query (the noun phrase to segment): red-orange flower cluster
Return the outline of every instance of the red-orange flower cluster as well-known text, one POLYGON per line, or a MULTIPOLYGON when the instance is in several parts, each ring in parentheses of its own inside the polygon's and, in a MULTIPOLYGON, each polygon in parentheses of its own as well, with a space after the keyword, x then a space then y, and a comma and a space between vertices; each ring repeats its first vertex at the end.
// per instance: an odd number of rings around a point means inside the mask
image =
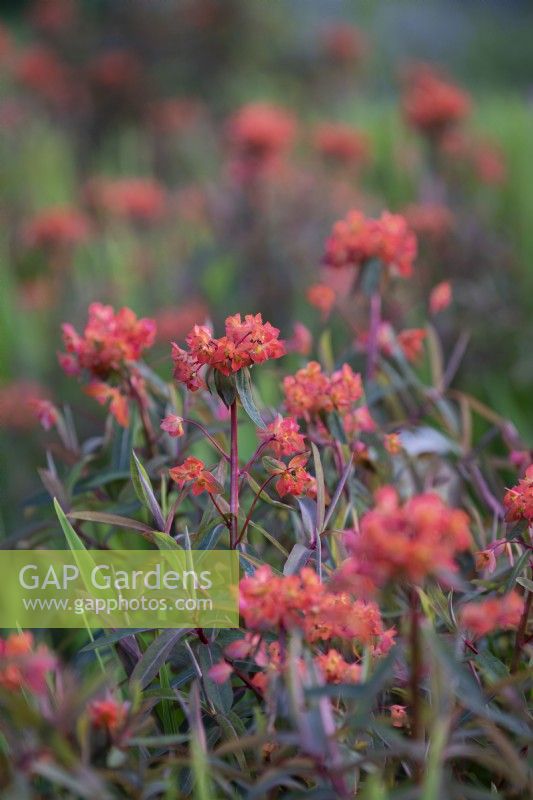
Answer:
POLYGON ((404 217, 384 211, 378 220, 366 217, 363 213, 352 209, 344 219, 335 223, 325 246, 324 265, 337 268, 344 267, 360 268, 370 260, 378 259, 393 273, 406 278, 412 276, 414 260, 417 254, 417 241, 414 233, 410 230, 404 217))
POLYGON ((238 110, 230 119, 228 123, 228 136, 240 169, 247 175, 270 168, 288 151, 293 143, 296 133, 296 123, 294 117, 284 109, 268 103, 250 103, 238 110))
POLYGON ((384 654, 394 643, 394 631, 384 629, 379 608, 375 603, 355 600, 347 593, 338 594, 331 592, 312 569, 304 567, 298 575, 276 576, 268 565, 261 565, 252 576, 243 578, 240 583, 240 610, 247 628, 253 631, 263 631, 275 628, 286 630, 297 628, 302 630, 307 641, 311 642, 326 641, 336 638, 355 641, 357 645, 369 647, 377 654, 384 654))
POLYGON ((347 165, 360 164, 365 162, 369 159, 370 148, 368 138, 358 130, 340 123, 324 123, 316 128, 313 139, 316 150, 327 159, 338 164, 347 165))
POLYGON ((293 375, 285 377, 283 385, 287 410, 296 417, 302 417, 309 421, 314 416, 336 410, 342 414, 347 412, 363 397, 363 389, 361 377, 358 373, 354 373, 349 365, 345 364, 330 377, 325 374, 318 362, 311 361, 303 368, 299 370, 293 375))
POLYGON ((209 327, 195 325, 186 339, 189 350, 185 351, 176 344, 172 344, 172 357, 174 364, 174 377, 179 381, 185 383, 192 392, 204 385, 198 373, 203 366, 209 366, 228 376, 246 367, 272 359, 277 359, 285 354, 285 346, 279 339, 279 330, 267 322, 263 323, 261 314, 253 315, 249 314, 242 320, 241 315, 237 314, 226 318, 224 337, 214 338, 209 327))
POLYGON ((356 583, 358 575, 380 586, 393 579, 419 583, 430 575, 441 576, 456 570, 455 555, 469 548, 471 542, 468 517, 463 510, 448 507, 438 495, 430 493, 416 495, 401 506, 396 490, 390 485, 376 492, 376 507, 362 515, 360 531, 347 533, 345 539, 352 556, 341 568, 341 578, 353 576, 356 583))
POLYGON ((305 449, 304 436, 299 432, 300 428, 295 419, 291 417, 284 418, 279 414, 275 420, 264 429, 258 429, 258 436, 274 453, 276 457, 287 456, 299 453, 305 449))
POLYGON ((518 484, 507 491, 504 497, 504 504, 506 511, 506 520, 514 522, 522 520, 526 520, 529 524, 533 524, 533 464, 527 468, 524 478, 520 479, 518 484))
POLYGON ((111 180, 106 178, 92 178, 85 187, 85 195, 88 203, 96 211, 136 223, 148 223, 159 220, 163 215, 167 206, 167 200, 164 188, 156 180, 140 178, 128 178, 111 180))
POLYGON ((103 729, 112 734, 123 727, 128 712, 129 704, 115 699, 112 697, 105 697, 107 698, 94 700, 89 703, 88 710, 89 716, 91 723, 94 727, 103 729))
POLYGON ((10 690, 26 689, 38 694, 42 694, 46 691, 48 674, 55 668, 57 663, 56 659, 44 644, 35 648, 32 634, 26 631, 21 633, 8 635, 7 639, 0 639, 0 686, 10 690))
POLYGON ((462 120, 468 115, 471 105, 469 96, 462 89, 442 78, 430 65, 420 65, 410 74, 407 90, 403 100, 403 108, 406 119, 412 127, 432 137, 439 137, 450 126, 462 120))
POLYGON ((22 231, 22 238, 26 247, 33 248, 54 249, 76 245, 85 241, 89 235, 89 223, 85 215, 74 209, 67 207, 52 207, 39 212, 26 222, 22 231))
POLYGON ((117 312, 110 306, 92 302, 88 310, 88 320, 83 335, 78 334, 71 324, 65 323, 62 327, 64 343, 67 352, 59 356, 60 363, 67 374, 77 375, 86 369, 96 379, 105 379, 113 372, 117 372, 128 362, 137 361, 144 350, 153 344, 155 337, 155 322, 147 318, 138 319, 131 309, 124 307, 117 312))
POLYGON ((191 483, 191 490, 193 495, 198 495, 204 492, 211 494, 219 494, 221 491, 221 487, 211 472, 205 468, 204 462, 192 456, 186 459, 184 463, 169 470, 169 475, 178 485, 181 489, 185 484, 191 483))
POLYGON ((477 602, 466 603, 461 610, 460 615, 461 625, 476 636, 480 637, 497 630, 510 630, 518 628, 524 607, 524 600, 516 591, 512 591, 501 597, 493 597, 477 602))

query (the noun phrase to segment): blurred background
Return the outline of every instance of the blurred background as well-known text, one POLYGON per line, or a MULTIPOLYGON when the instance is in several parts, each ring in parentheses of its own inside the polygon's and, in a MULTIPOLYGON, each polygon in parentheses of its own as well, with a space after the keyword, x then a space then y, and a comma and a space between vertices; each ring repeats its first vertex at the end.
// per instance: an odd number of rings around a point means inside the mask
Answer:
POLYGON ((291 0, 3 0, 0 21, 0 522, 5 536, 26 517, 27 500, 40 490, 36 468, 43 465, 45 435, 28 409, 28 397, 40 396, 70 405, 88 431, 100 429, 104 415, 58 367, 62 321, 84 329, 88 303, 97 300, 157 318, 159 342, 150 363, 167 379, 170 375, 169 341, 181 341, 193 323, 210 318, 218 325, 230 312, 259 312, 302 346, 302 326, 317 332, 321 317, 305 298, 308 287, 319 278, 325 240, 334 222, 355 207, 376 215, 386 208, 406 214, 419 235, 420 254, 408 304, 408 323, 424 324, 429 290, 441 281, 451 281, 454 301, 437 322, 448 355, 461 337, 468 347, 457 379, 464 388, 513 421, 532 446, 533 234, 533 5, 526 0, 405 0, 362 2, 291 0), (423 61, 466 96, 468 114, 438 142, 405 112, 414 74, 424 70, 423 61))

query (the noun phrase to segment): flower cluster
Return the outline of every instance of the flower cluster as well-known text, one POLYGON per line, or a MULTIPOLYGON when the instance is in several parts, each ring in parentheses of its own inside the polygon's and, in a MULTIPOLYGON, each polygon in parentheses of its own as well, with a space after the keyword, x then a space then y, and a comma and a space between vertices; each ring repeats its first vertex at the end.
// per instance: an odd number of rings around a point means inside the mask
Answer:
POLYGON ((18 634, 11 634, 5 639, 0 639, 0 687, 10 690, 26 689, 36 694, 42 694, 46 691, 48 675, 56 668, 56 659, 44 644, 35 647, 33 637, 30 632, 23 632, 18 634))
POLYGON ((87 324, 82 335, 78 334, 71 324, 65 323, 62 327, 64 343, 67 352, 59 356, 60 364, 67 374, 78 375, 85 369, 91 377, 105 379, 112 373, 120 371, 127 362, 137 361, 145 349, 151 347, 155 339, 155 322, 147 318, 138 319, 131 309, 124 307, 117 312, 110 306, 99 303, 92 303, 89 307, 87 324))
POLYGON ((349 126, 337 123, 325 123, 317 127, 314 136, 314 144, 317 151, 324 157, 332 162, 342 165, 348 165, 364 163, 368 160, 370 151, 369 144, 367 137, 359 131, 349 126))
POLYGON ((291 417, 284 418, 279 414, 275 420, 268 425, 263 429, 258 429, 258 436, 268 449, 272 451, 277 458, 291 455, 302 452, 305 448, 304 436, 300 432, 299 426, 295 419, 291 417))
POLYGON ((327 319, 335 302, 336 294, 333 288, 326 284, 322 283, 318 283, 310 286, 307 292, 307 298, 310 304, 320 310, 323 318, 325 321, 327 319))
POLYGON ((504 497, 504 504, 506 511, 506 518, 508 521, 515 522, 522 520, 526 520, 529 524, 533 524, 533 464, 527 468, 524 478, 520 479, 518 484, 507 491, 504 497))
POLYGON ((177 484, 181 488, 186 484, 190 483, 192 494, 196 496, 204 492, 211 494, 219 494, 221 491, 221 487, 211 472, 207 470, 203 461, 190 455, 182 464, 172 468, 169 471, 170 476, 177 484))
POLYGON ((89 224, 85 215, 74 209, 67 207, 54 207, 39 212, 25 223, 22 233, 22 239, 27 248, 55 249, 74 246, 84 242, 89 236, 89 224))
POLYGON ((362 515, 359 532, 350 532, 345 535, 345 542, 352 556, 341 566, 340 579, 353 577, 357 585, 357 575, 379 586, 396 579, 419 583, 429 576, 444 577, 457 569, 455 555, 470 548, 471 542, 468 517, 463 510, 448 507, 438 495, 430 493, 416 495, 401 506, 396 490, 391 486, 381 488, 376 494, 376 507, 362 515))
POLYGON ((134 178, 119 179, 93 178, 87 184, 85 188, 85 195, 89 206, 99 213, 136 223, 149 223, 160 219, 166 210, 167 202, 165 190, 159 183, 152 179, 134 178))
POLYGON ((253 171, 268 168, 275 164, 280 157, 289 150, 294 140, 296 132, 296 124, 292 115, 284 109, 268 103, 250 103, 237 111, 230 119, 228 123, 228 136, 236 157, 243 167, 253 171))
POLYGON ((461 625, 476 636, 480 637, 497 630, 512 630, 518 627, 524 608, 523 598, 515 591, 511 592, 501 597, 492 597, 476 602, 466 603, 462 608, 460 614, 461 625))
POLYGON ((413 271, 413 263, 417 254, 417 240, 403 216, 384 211, 379 219, 370 218, 357 210, 351 210, 345 218, 335 223, 331 234, 326 242, 323 262, 325 266, 334 268, 349 267, 360 268, 373 259, 377 259, 389 269, 391 273, 407 278, 411 276, 413 271))
POLYGON ((96 699, 90 702, 88 706, 89 719, 93 726, 104 730, 110 734, 114 734, 124 726, 127 716, 129 704, 115 699, 111 695, 102 699, 96 699))
POLYGON ((423 64, 417 67, 409 77, 408 88, 403 100, 403 108, 406 119, 412 127, 432 137, 440 137, 448 127, 464 119, 469 113, 471 104, 468 95, 458 87, 441 77, 428 65, 423 64))
POLYGON ((312 418, 324 413, 329 413, 335 410, 342 414, 346 413, 363 397, 363 389, 361 377, 358 373, 354 373, 349 365, 345 364, 330 376, 326 375, 318 362, 311 361, 303 368, 297 371, 294 375, 286 376, 283 383, 285 402, 288 412, 296 417, 302 417, 308 421, 312 418))
POLYGON ((296 496, 305 496, 316 497, 316 479, 304 468, 309 458, 308 454, 302 454, 294 457, 286 464, 280 461, 274 461, 270 467, 271 474, 279 476, 275 484, 276 491, 282 497, 288 494, 296 496))
POLYGON ((214 338, 209 327, 195 325, 186 339, 189 350, 185 351, 173 342, 172 357, 174 364, 174 377, 179 381, 185 383, 192 392, 204 385, 198 373, 203 366, 209 366, 227 376, 243 368, 272 359, 277 359, 285 354, 285 346, 279 339, 279 330, 267 322, 263 323, 261 314, 254 315, 248 314, 242 321, 240 313, 227 318, 225 324, 225 337, 214 338))
POLYGON ((276 576, 267 564, 257 569, 253 576, 243 578, 240 583, 240 611, 249 630, 259 632, 275 629, 288 630, 299 628, 308 642, 328 641, 334 638, 356 641, 358 645, 370 647, 377 654, 384 654, 394 642, 394 630, 384 628, 379 609, 376 603, 354 600, 348 593, 332 593, 312 569, 304 567, 298 575, 276 576))

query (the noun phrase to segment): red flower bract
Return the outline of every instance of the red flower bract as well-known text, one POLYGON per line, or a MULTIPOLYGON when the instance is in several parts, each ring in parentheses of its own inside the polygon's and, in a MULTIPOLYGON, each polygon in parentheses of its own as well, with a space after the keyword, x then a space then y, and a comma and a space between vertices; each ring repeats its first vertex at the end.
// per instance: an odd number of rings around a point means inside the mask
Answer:
POLYGON ((184 463, 169 470, 170 477, 182 488, 186 483, 192 482, 192 494, 198 495, 204 492, 211 494, 220 494, 221 487, 212 474, 207 470, 203 461, 191 456, 186 459, 184 463))
POLYGON ((497 630, 509 630, 518 628, 524 607, 524 600, 515 590, 502 597, 492 597, 476 602, 466 603, 461 610, 460 615, 461 625, 477 636, 483 636, 497 630))
POLYGON ((330 267, 351 267, 360 268, 373 259, 378 259, 393 273, 407 278, 412 275, 414 260, 417 254, 417 242, 414 233, 410 230, 404 217, 384 211, 378 220, 366 217, 361 211, 351 210, 345 219, 336 222, 325 246, 324 265, 330 267))
POLYGON ((194 391, 204 384, 198 374, 202 366, 207 365, 228 376, 243 368, 272 359, 279 358, 285 354, 285 346, 279 339, 279 330, 268 323, 263 323, 261 314, 253 315, 248 314, 242 321, 240 313, 226 319, 225 329, 226 335, 218 339, 213 337, 209 327, 195 325, 187 337, 188 352, 173 343, 172 348, 172 358, 174 362, 174 377, 179 381, 185 383, 190 390, 194 391))
POLYGON ((307 420, 323 412, 328 413, 336 410, 341 413, 345 413, 351 409, 352 405, 361 399, 363 395, 361 376, 353 371, 349 365, 345 364, 330 377, 323 373, 319 363, 312 361, 293 375, 285 377, 283 385, 287 410, 296 417, 302 417, 307 420))
POLYGON ((70 207, 53 207, 39 212, 26 222, 23 228, 22 235, 25 246, 35 248, 56 248, 76 245, 86 240, 89 234, 89 223, 85 215, 70 207))
POLYGON ((524 478, 520 479, 518 484, 507 491, 504 497, 504 504, 506 511, 506 518, 508 521, 515 522, 522 520, 526 520, 529 524, 533 524, 533 464, 527 468, 524 478))
POLYGON ((118 371, 128 362, 137 361, 144 350, 152 345, 155 339, 155 322, 147 318, 138 319, 132 310, 125 307, 116 312, 112 307, 93 302, 88 309, 88 322, 82 336, 78 334, 71 324, 66 323, 62 326, 63 337, 67 352, 59 356, 60 363, 68 374, 78 374, 85 369, 95 378, 107 378, 111 372, 118 371))
POLYGON ((341 576, 353 575, 356 583, 358 574, 380 585, 396 578, 416 583, 421 582, 430 575, 439 576, 456 570, 455 555, 469 548, 471 542, 468 517, 463 510, 448 507, 438 495, 429 493, 418 495, 401 505, 396 491, 391 485, 379 490, 376 495, 377 506, 362 516, 359 532, 346 534, 345 540, 352 556, 341 568, 341 576))
POLYGON ((403 100, 403 108, 406 119, 411 126, 430 136, 438 137, 451 125, 460 121, 468 115, 471 105, 469 96, 458 87, 444 79, 431 66, 423 64, 412 71, 409 78, 407 91, 403 100))
POLYGON ((342 124, 326 123, 317 127, 314 136, 314 145, 318 152, 324 157, 340 164, 355 164, 367 161, 369 154, 369 143, 367 137, 358 130, 342 124))

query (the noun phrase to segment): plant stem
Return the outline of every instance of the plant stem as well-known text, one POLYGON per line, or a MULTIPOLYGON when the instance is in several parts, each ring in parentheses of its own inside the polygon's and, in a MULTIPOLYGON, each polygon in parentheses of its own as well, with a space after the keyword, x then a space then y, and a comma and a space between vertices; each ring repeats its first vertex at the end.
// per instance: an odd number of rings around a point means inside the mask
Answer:
POLYGON ((231 416, 230 423, 230 435, 231 439, 230 454, 230 513, 231 517, 230 538, 230 546, 232 550, 236 548, 238 536, 239 491, 238 439, 237 402, 235 399, 231 404, 230 411, 231 416))
MULTIPOLYGON (((422 660, 419 625, 419 599, 415 588, 413 586, 410 591, 409 601, 410 609, 410 628, 409 635, 411 660, 410 669, 411 718, 411 730, 414 741, 421 744, 422 734, 420 700, 420 688, 422 672, 422 660)), ((416 761, 414 772, 416 782, 419 783, 422 777, 422 772, 421 765, 416 761)))
POLYGON ((367 348, 367 369, 366 376, 368 381, 374 377, 378 353, 378 344, 379 330, 381 322, 381 296, 379 292, 375 292, 371 297, 370 302, 370 317, 369 332, 367 348))
POLYGON ((247 516, 237 540, 236 544, 239 544, 243 538, 250 522, 253 511, 263 491, 268 485, 277 475, 274 474, 270 476, 261 484, 259 489, 255 496, 248 512, 247 516))
POLYGON ((525 642, 528 623, 533 597, 533 593, 526 590, 524 601, 524 608, 516 635, 514 650, 510 670, 511 673, 517 672, 520 660, 522 648, 525 642))
POLYGON ((198 428, 213 446, 225 460, 229 462, 230 458, 224 450, 202 424, 195 420, 188 418, 183 418, 183 423, 192 425, 198 428))
POLYGON ((131 393, 137 404, 144 432, 148 455, 151 459, 154 455, 155 451, 155 444, 156 438, 150 418, 143 398, 135 386, 134 381, 130 378, 128 382, 131 393))

